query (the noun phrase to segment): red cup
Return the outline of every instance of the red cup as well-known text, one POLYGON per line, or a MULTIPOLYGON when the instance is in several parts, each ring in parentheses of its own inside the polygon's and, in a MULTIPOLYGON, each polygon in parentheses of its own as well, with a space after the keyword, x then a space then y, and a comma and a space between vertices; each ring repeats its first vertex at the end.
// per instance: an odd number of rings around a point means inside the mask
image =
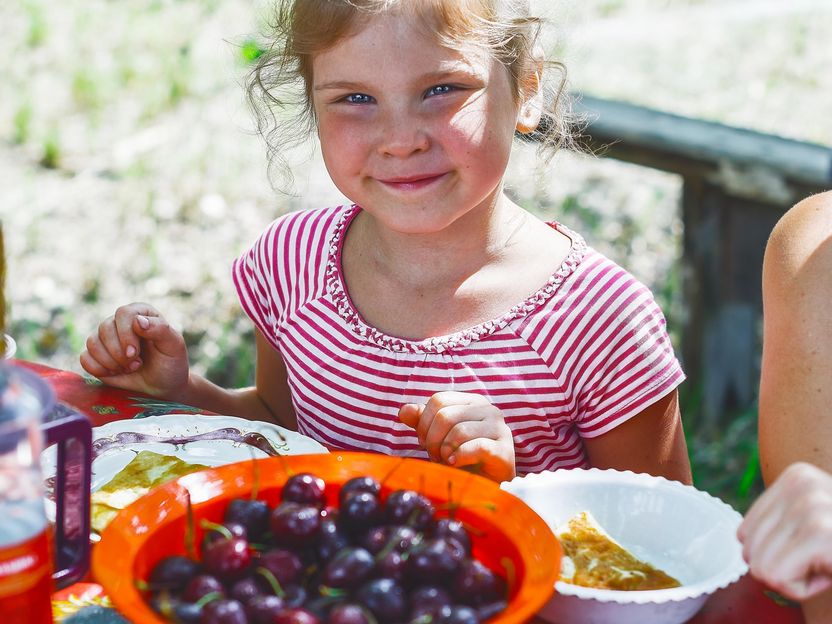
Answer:
POLYGON ((3 624, 38 624, 52 621, 50 596, 55 585, 64 586, 77 580, 86 573, 89 561, 89 493, 91 458, 91 425, 84 416, 65 410, 56 410, 54 395, 48 385, 32 373, 0 359, 0 613, 3 624), (42 477, 40 471, 40 455, 44 441, 48 444, 57 444, 57 512, 54 530, 47 522, 44 506, 42 477))

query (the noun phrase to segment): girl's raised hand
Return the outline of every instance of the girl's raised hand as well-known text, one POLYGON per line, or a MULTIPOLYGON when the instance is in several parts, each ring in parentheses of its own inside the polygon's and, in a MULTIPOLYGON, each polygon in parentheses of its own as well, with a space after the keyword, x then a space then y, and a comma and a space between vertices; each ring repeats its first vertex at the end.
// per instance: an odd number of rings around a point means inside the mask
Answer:
POLYGON ((399 411, 399 419, 405 424, 415 429, 421 446, 425 449, 432 460, 442 462, 455 467, 475 467, 481 474, 497 481, 511 480, 515 475, 515 458, 514 443, 511 431, 505 422, 502 412, 480 395, 470 393, 450 392, 440 392, 432 396, 425 405, 417 404, 404 404, 399 411))
POLYGON ((174 330, 154 307, 143 303, 134 303, 118 308, 114 315, 104 320, 99 326, 97 332, 89 336, 86 342, 86 350, 80 355, 80 363, 85 370, 110 386, 143 392, 154 396, 171 400, 182 400, 188 387, 189 373, 188 355, 183 337, 178 331, 174 330))
POLYGON ((832 475, 808 463, 796 463, 789 466, 774 483, 752 506, 738 530, 738 536, 743 545, 743 553, 753 575, 787 597, 802 601, 832 588, 832 483, 832 475))

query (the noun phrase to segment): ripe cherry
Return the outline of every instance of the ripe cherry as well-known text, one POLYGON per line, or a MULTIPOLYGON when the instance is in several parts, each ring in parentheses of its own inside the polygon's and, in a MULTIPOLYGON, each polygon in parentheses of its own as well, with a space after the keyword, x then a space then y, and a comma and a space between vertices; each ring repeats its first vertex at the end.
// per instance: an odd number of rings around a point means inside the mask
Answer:
POLYGON ((181 590, 195 576, 199 573, 200 568, 199 564, 188 558, 183 556, 170 556, 161 560, 153 569, 149 578, 150 584, 154 590, 168 589, 173 590, 181 590))
POLYGON ((238 538, 221 538, 205 546, 202 551, 203 561, 206 571, 216 576, 223 581, 232 581, 242 576, 248 568, 251 562, 251 553, 249 544, 246 540, 238 538))
POLYGON ((304 504, 313 505, 323 509, 326 501, 325 490, 325 482, 320 478, 308 473, 302 473, 291 476, 286 482, 281 493, 281 500, 285 502, 294 502, 304 504))
POLYGON ((278 543, 298 547, 310 545, 317 539, 321 523, 320 512, 317 507, 293 502, 284 502, 277 506, 273 511, 270 517, 270 524, 274 538, 278 543))

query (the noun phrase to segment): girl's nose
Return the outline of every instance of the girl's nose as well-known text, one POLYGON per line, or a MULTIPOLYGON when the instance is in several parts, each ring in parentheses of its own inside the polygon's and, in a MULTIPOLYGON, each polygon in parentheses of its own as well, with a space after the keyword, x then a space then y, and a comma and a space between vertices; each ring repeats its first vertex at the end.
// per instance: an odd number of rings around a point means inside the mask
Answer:
POLYGON ((383 156, 402 158, 428 150, 430 144, 429 135, 425 127, 417 119, 409 118, 405 115, 392 116, 381 124, 377 147, 379 154, 383 156))

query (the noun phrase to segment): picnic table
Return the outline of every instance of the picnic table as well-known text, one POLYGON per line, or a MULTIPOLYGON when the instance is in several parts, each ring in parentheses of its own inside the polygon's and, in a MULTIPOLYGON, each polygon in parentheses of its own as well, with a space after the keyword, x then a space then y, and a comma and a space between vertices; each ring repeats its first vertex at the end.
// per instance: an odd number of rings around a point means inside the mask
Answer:
MULTIPOLYGON (((15 364, 31 370, 51 385, 59 403, 87 416, 94 427, 118 420, 175 413, 207 413, 189 406, 164 402, 149 396, 108 387, 96 380, 66 371, 16 359, 15 364)), ((723 624, 744 623, 767 624, 801 624, 804 620, 799 606, 783 599, 747 574, 737 582, 715 593, 696 616, 690 620, 691 624, 723 624)), ((71 586, 58 593, 62 599, 72 595, 74 590, 71 586)), ((79 584, 78 594, 88 590, 88 584, 79 584)), ((542 624, 544 620, 534 619, 533 624, 542 624)))

